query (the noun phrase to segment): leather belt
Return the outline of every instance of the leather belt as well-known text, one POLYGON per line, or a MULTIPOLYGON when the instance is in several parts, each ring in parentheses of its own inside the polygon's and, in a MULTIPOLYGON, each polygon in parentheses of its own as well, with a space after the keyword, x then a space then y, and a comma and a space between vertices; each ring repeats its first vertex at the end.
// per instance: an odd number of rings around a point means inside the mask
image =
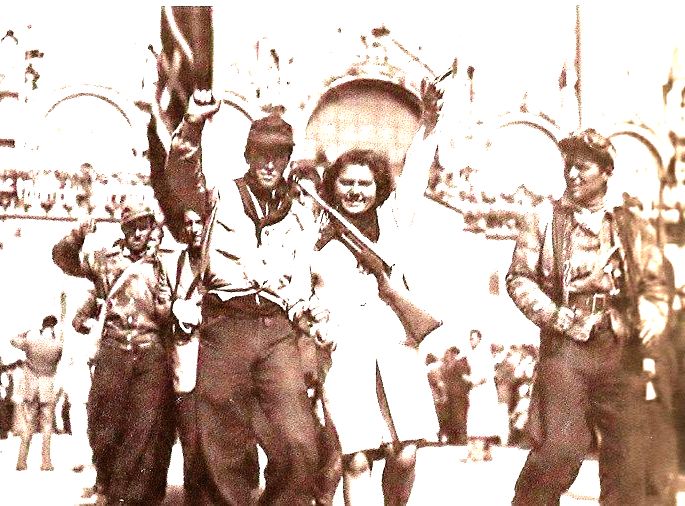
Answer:
POLYGON ((608 308, 610 303, 611 298, 608 293, 577 293, 571 292, 569 295, 569 301, 568 303, 569 307, 580 310, 584 313, 589 313, 593 314, 601 312, 608 308))
POLYGON ((137 351, 152 348, 156 343, 153 341, 147 341, 139 343, 131 342, 123 342, 113 339, 106 339, 102 341, 103 345, 119 349, 126 351, 137 351))

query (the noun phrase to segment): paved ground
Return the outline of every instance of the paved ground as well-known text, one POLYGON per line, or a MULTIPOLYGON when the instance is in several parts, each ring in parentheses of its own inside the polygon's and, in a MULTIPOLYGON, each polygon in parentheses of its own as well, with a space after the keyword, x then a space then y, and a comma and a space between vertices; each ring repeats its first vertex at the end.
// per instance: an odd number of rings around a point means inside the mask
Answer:
MULTIPOLYGON (((514 482, 527 454, 524 450, 508 448, 494 448, 492 461, 485 463, 465 463, 460 460, 466 455, 463 447, 445 446, 420 449, 417 467, 417 477, 411 500, 411 505, 505 505, 510 503, 514 482)), ((82 489, 92 483, 94 477, 92 468, 78 474, 70 471, 70 436, 55 436, 53 449, 55 472, 40 472, 40 436, 36 436, 29 458, 29 470, 20 473, 14 470, 18 441, 17 437, 0 441, 0 476, 2 476, 3 505, 60 505, 69 506, 89 503, 79 498, 82 489)), ((562 501, 562 505, 597 505, 598 486, 596 461, 587 461, 583 464, 579 477, 562 501)), ((182 505, 182 481, 180 448, 175 446, 169 476, 169 487, 165 506, 182 505)), ((681 479, 681 491, 678 503, 685 505, 685 479, 681 479)), ((379 480, 383 465, 374 466, 374 475, 379 480)), ((342 495, 339 489, 334 506, 342 506, 342 495)), ((379 497, 377 504, 381 505, 383 500, 379 497)))

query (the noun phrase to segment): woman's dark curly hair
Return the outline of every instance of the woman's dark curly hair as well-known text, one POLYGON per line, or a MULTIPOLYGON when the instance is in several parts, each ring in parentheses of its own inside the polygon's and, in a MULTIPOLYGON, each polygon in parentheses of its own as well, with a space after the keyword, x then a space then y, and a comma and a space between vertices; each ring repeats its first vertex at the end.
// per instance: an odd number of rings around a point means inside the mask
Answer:
POLYGON ((375 207, 379 206, 387 199, 394 188, 394 179, 387 156, 374 150, 360 149, 353 149, 347 151, 337 158, 335 162, 325 170, 322 180, 322 198, 333 207, 337 207, 339 203, 335 201, 335 183, 341 172, 347 167, 351 165, 361 165, 369 167, 376 184, 376 198, 375 207))

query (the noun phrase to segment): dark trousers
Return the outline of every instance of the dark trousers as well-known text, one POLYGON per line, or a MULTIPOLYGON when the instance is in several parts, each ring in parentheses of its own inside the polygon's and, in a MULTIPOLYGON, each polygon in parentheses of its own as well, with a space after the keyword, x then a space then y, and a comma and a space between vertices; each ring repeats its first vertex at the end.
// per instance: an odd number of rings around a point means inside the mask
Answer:
POLYGON ((203 307, 203 325, 200 343, 196 397, 202 459, 199 469, 205 474, 200 481, 203 488, 201 504, 226 504, 242 506, 255 503, 255 469, 251 454, 256 442, 260 442, 268 457, 266 488, 260 500, 261 504, 309 505, 315 491, 314 479, 317 465, 317 444, 314 420, 309 406, 296 339, 291 324, 282 312, 267 317, 236 315, 205 303, 203 307), (268 428, 263 435, 255 428, 255 409, 261 410, 268 428))
POLYGON ((14 406, 8 393, 6 398, 0 398, 0 439, 6 439, 9 431, 12 429, 12 424, 14 413, 14 406))
POLYGON ((541 432, 534 438, 535 442, 516 483, 513 505, 559 505, 560 496, 571 486, 592 443, 595 429, 599 431, 601 439, 599 454, 600 502, 606 505, 644 505, 645 487, 644 454, 641 447, 646 429, 644 413, 644 382, 640 380, 641 359, 637 347, 627 346, 617 342, 611 332, 593 337, 588 343, 577 343, 567 338, 539 362, 535 386, 532 416, 539 417, 541 432))
POLYGON ((648 430, 646 434, 645 454, 647 478, 647 503, 662 506, 675 506, 678 489, 678 478, 677 443, 672 414, 660 399, 645 402, 645 408, 648 421, 648 430))
POLYGON ((167 353, 160 344, 136 351, 128 351, 104 345, 100 350, 97 357, 88 403, 88 433, 97 475, 97 481, 109 501, 114 504, 158 504, 163 498, 166 490, 167 474, 174 440, 172 383, 167 353))
MULTIPOLYGON (((216 498, 217 490, 207 490, 208 472, 204 465, 203 455, 200 440, 200 428, 198 422, 197 397, 195 391, 187 393, 178 394, 176 402, 176 425, 183 456, 184 505, 192 506, 198 504, 221 502, 216 498)), ((257 445, 257 440, 263 445, 275 444, 271 438, 275 437, 267 424, 266 418, 256 402, 253 408, 253 423, 256 435, 254 444, 245 446, 243 464, 245 475, 251 478, 250 485, 254 491, 254 497, 258 496, 259 478, 259 463, 257 445)), ((268 466, 265 472, 268 476, 269 471, 268 466)))
POLYGON ((184 495, 184 504, 190 505, 198 503, 199 486, 197 470, 200 464, 198 461, 199 441, 199 435, 197 423, 197 413, 195 396, 195 392, 193 391, 188 393, 178 394, 176 401, 176 427, 183 454, 183 473, 184 495))

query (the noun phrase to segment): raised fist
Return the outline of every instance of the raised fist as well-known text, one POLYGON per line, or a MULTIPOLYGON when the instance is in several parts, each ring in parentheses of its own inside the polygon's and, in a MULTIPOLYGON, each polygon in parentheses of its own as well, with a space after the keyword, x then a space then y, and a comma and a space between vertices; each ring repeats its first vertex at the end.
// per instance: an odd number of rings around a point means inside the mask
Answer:
POLYGON ((195 90, 189 100, 186 116, 187 121, 194 123, 200 123, 210 118, 219 110, 221 103, 215 99, 211 90, 195 90))

